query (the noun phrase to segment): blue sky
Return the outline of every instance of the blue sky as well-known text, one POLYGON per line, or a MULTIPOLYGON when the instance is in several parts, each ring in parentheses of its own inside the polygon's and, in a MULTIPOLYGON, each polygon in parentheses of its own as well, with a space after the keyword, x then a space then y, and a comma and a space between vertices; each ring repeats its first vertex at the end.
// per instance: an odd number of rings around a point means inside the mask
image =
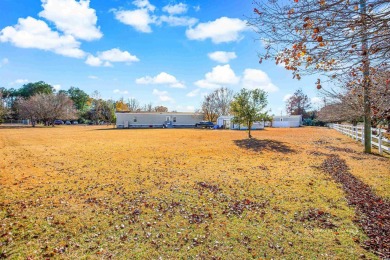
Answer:
POLYGON ((0 19, 0 86, 18 88, 27 82, 44 81, 60 89, 67 89, 71 86, 79 87, 89 94, 96 90, 105 98, 120 99, 136 98, 141 104, 166 105, 170 110, 189 111, 199 108, 204 95, 221 86, 229 87, 237 93, 242 87, 251 88, 261 88, 268 92, 269 108, 272 114, 285 114, 285 98, 300 87, 314 102, 316 108, 319 103, 313 77, 304 78, 300 81, 293 80, 291 74, 283 68, 270 62, 258 63, 257 53, 263 48, 257 36, 246 24, 247 17, 251 15, 253 10, 252 1, 235 0, 227 1, 218 0, 166 1, 140 0, 132 1, 110 0, 31 0, 27 1, 1 0, 2 19, 0 19))

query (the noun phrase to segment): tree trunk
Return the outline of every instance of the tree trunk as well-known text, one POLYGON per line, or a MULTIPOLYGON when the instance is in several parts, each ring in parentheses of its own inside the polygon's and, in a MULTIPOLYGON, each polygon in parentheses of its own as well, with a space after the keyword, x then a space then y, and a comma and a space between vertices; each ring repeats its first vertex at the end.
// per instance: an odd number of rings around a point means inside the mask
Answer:
POLYGON ((248 138, 251 139, 252 138, 251 133, 251 125, 249 121, 247 125, 248 125, 248 138))
POLYGON ((366 21, 366 0, 360 0, 360 6, 362 22, 363 23, 362 28, 363 32, 362 45, 362 52, 363 56, 362 60, 363 70, 363 91, 364 113, 364 139, 365 153, 371 153, 371 104, 369 94, 371 82, 369 78, 370 77, 369 72, 369 60, 367 46, 367 29, 365 19, 366 21))

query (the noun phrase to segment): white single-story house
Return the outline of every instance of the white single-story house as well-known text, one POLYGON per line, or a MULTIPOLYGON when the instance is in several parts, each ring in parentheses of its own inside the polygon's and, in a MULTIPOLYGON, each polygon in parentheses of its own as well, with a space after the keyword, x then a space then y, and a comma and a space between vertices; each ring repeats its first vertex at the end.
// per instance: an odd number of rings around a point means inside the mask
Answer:
MULTIPOLYGON (((240 130, 247 130, 248 128, 249 127, 233 123, 232 120, 234 116, 219 116, 217 120, 217 124, 219 128, 229 129, 240 130)), ((253 130, 265 129, 264 128, 264 122, 254 122, 251 128, 253 130)))
POLYGON ((116 127, 119 128, 177 128, 194 127, 196 123, 200 122, 203 118, 203 114, 193 113, 171 112, 116 112, 116 127))
POLYGON ((272 127, 278 128, 282 128, 299 127, 302 125, 302 115, 289 115, 285 116, 273 116, 272 127))

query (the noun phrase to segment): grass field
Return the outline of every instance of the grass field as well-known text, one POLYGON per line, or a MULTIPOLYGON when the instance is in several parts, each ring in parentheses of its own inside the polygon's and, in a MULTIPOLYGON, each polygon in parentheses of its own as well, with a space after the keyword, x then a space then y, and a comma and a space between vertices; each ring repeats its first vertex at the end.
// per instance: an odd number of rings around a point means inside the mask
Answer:
POLYGON ((378 258, 361 246, 366 237, 354 221, 356 217, 354 209, 347 204, 343 190, 320 167, 327 155, 337 154, 346 161, 351 173, 370 186, 375 193, 386 200, 390 200, 390 159, 378 156, 363 154, 361 145, 333 130, 323 128, 269 129, 253 132, 254 140, 248 141, 246 132, 182 129, 115 130, 107 127, 63 126, 52 128, 40 128, 0 129, 0 220, 0 257, 40 259, 49 257, 60 258, 156 258, 169 259, 184 258, 261 259, 276 258, 335 259, 378 258))

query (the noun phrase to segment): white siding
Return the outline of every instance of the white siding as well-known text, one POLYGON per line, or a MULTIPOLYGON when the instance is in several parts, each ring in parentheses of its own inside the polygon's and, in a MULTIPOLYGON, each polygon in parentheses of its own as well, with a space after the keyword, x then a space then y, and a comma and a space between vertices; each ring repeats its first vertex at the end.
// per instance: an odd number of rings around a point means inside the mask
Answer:
POLYGON ((298 126, 302 125, 302 116, 300 115, 293 115, 289 116, 274 116, 273 118, 272 127, 281 128, 300 127, 298 126))
POLYGON ((203 115, 199 114, 181 113, 116 113, 117 121, 116 119, 116 124, 118 128, 137 127, 146 127, 144 128, 153 127, 163 127, 163 125, 175 127, 176 126, 188 126, 186 127, 194 126, 197 122, 202 121, 203 115), (174 118, 176 122, 172 122, 174 118))
MULTIPOLYGON (((233 119, 233 116, 222 116, 217 119, 217 124, 220 128, 221 127, 225 125, 228 128, 236 130, 240 129, 241 130, 246 130, 249 128, 245 126, 239 126, 238 124, 234 124, 230 121, 233 119)), ((254 122, 252 127, 251 129, 253 130, 264 129, 264 123, 262 122, 254 122)))

